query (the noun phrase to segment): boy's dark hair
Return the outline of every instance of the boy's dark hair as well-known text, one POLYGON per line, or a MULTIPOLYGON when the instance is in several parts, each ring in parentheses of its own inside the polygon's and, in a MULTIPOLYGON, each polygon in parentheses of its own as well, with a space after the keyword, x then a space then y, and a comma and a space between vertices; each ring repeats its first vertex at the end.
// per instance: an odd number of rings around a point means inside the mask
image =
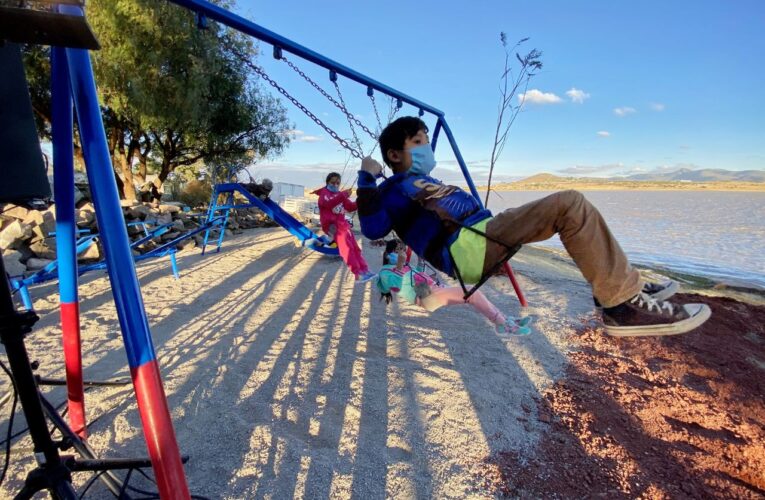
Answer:
POLYGON ((332 172, 328 174, 325 180, 325 184, 329 184, 330 180, 335 177, 336 177, 339 179, 341 179, 341 175, 339 173, 335 172, 332 172))
POLYGON ((403 149, 404 142, 409 138, 414 136, 421 130, 427 133, 429 130, 425 123, 418 117, 407 116, 399 118, 387 125, 379 137, 380 150, 384 161, 390 168, 391 165, 386 154, 390 150, 399 150, 403 149))

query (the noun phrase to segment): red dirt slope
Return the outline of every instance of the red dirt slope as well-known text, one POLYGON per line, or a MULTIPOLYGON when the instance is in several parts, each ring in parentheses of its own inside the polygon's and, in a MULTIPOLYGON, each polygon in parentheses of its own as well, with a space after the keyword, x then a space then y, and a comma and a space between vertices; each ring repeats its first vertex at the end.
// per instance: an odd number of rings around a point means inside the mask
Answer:
POLYGON ((580 345, 564 378, 548 391, 539 409, 539 421, 549 422, 549 429, 535 457, 522 459, 511 451, 497 453, 486 459, 480 468, 484 487, 493 494, 525 497, 678 498, 765 498, 765 308, 728 299, 679 294, 678 301, 709 303, 714 316, 697 331, 674 337, 619 339, 609 337, 589 319, 573 341, 580 345))

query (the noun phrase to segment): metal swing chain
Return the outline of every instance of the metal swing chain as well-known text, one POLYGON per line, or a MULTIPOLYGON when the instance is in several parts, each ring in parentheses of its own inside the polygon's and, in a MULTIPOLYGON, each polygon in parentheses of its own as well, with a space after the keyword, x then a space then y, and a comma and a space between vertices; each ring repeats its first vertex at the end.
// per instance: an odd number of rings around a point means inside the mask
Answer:
MULTIPOLYGON (((357 123, 361 123, 351 114, 346 112, 346 117, 356 145, 359 150, 363 152, 363 147, 361 142, 359 139, 353 124, 352 117, 357 123)), ((336 79, 333 82, 333 83, 343 108, 347 110, 343 97, 336 79)))
POLYGON ((276 82, 268 76, 262 68, 247 61, 247 63, 252 69, 272 86, 276 89, 302 111, 343 147, 349 151, 351 155, 360 160, 363 158, 363 151, 358 151, 344 139, 340 137, 337 133, 324 123, 301 103, 297 99, 292 96, 276 82))
MULTIPOLYGON (((377 145, 379 138, 378 134, 374 133, 348 110, 336 79, 332 80, 337 93, 340 103, 328 93, 317 83, 306 74, 284 55, 280 55, 278 58, 284 61, 288 66, 305 80, 344 114, 347 120, 353 136, 353 140, 360 153, 364 155, 363 147, 354 127, 354 123, 367 133, 374 141, 372 148, 367 155, 371 155, 377 145)), ((379 130, 382 130, 381 120, 377 108, 374 96, 372 93, 370 96, 378 124, 379 130)), ((341 173, 341 177, 345 172, 348 165, 347 161, 341 173)), ((356 176, 351 185, 355 185, 357 178, 356 176)))
POLYGON ((378 130, 382 131, 383 127, 382 126, 380 117, 376 103, 375 97, 373 93, 370 93, 369 95, 374 111, 378 125, 378 130))
MULTIPOLYGON (((292 69, 296 72, 310 84, 334 105, 350 120, 351 120, 368 134, 373 139, 377 140, 378 136, 375 134, 351 113, 346 107, 344 102, 342 103, 339 102, 329 94, 319 85, 293 63, 284 56, 280 58, 292 69)), ((340 94, 340 98, 342 102, 342 97, 340 94)), ((335 84, 337 86, 336 81, 335 84)))

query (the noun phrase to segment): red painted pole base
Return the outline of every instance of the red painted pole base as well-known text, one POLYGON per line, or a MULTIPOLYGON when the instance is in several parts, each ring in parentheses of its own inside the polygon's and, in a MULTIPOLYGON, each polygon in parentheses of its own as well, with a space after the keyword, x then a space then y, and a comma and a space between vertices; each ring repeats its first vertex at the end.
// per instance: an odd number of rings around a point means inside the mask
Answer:
POLYGON ((144 431, 144 435, 159 491, 162 500, 185 500, 190 499, 190 495, 177 442, 161 380, 157 360, 151 360, 136 368, 131 368, 131 372, 144 431))
POLYGON ((505 264, 505 270, 511 282, 515 292, 519 300, 521 307, 528 307, 528 303, 519 285, 513 272, 512 268, 507 261, 505 264))
POLYGON ((85 409, 80 334, 79 307, 77 302, 72 303, 61 303, 60 307, 62 330, 62 338, 65 364, 69 420, 71 429, 82 439, 87 439, 87 430, 85 416, 85 409))

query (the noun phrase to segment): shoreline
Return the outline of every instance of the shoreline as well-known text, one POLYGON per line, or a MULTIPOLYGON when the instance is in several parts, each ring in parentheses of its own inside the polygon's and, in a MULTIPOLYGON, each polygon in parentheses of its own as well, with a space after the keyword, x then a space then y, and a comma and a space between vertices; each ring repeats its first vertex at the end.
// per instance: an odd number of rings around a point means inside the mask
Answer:
MULTIPOLYGON (((657 181, 585 181, 578 179, 576 180, 558 180, 546 182, 530 182, 522 181, 507 183, 500 183, 492 186, 492 191, 558 191, 572 189, 583 191, 699 191, 742 192, 765 192, 765 182, 741 182, 733 181, 689 182, 657 181)), ((476 186, 478 191, 486 192, 486 186, 476 186)))
MULTIPOLYGON (((649 279, 653 278, 658 279, 665 277, 679 282, 686 293, 698 293, 704 295, 719 297, 727 297, 754 305, 765 305, 765 290, 752 286, 734 285, 717 280, 712 277, 675 271, 664 268, 639 264, 632 264, 637 268, 649 279)), ((531 244, 524 246, 523 249, 540 257, 548 255, 552 258, 565 262, 574 269, 577 269, 565 250, 531 244)), ((512 265, 513 259, 509 261, 512 265)))

